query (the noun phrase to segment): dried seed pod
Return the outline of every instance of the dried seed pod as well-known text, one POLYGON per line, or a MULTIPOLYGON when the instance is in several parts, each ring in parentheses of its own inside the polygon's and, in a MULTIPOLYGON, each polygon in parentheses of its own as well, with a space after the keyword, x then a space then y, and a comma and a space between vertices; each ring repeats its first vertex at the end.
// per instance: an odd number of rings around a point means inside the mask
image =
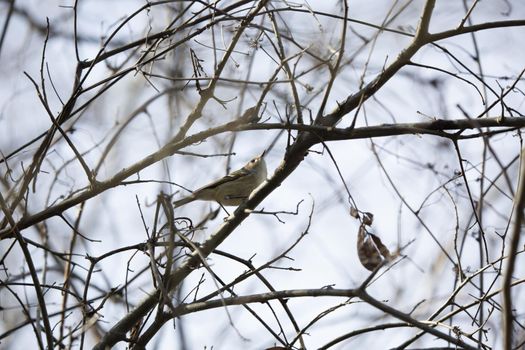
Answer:
POLYGON ((350 213, 349 211, 350 216, 351 216, 356 219, 359 219, 359 213, 358 209, 352 206, 350 209, 350 213))
POLYGON ((369 226, 371 226, 373 222, 373 214, 369 212, 364 212, 363 215, 363 224, 369 226))

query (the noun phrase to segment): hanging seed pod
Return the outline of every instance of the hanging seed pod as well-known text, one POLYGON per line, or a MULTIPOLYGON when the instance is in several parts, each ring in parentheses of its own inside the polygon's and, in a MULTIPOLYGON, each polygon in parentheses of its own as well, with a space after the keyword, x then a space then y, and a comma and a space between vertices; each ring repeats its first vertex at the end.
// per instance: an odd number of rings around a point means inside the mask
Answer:
POLYGON ((373 214, 369 212, 364 212, 363 215, 363 224, 369 226, 371 226, 373 222, 373 214))

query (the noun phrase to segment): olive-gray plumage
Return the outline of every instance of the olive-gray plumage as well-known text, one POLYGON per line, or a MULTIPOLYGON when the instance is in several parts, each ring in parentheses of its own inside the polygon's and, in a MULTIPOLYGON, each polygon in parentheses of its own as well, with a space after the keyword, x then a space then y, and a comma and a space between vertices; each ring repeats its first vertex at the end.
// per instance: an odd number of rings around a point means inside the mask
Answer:
POLYGON ((200 200, 215 201, 226 206, 237 206, 247 199, 251 192, 261 184, 266 179, 267 173, 266 165, 262 154, 252 159, 240 169, 233 172, 197 190, 190 195, 173 203, 175 208, 196 200, 200 200))

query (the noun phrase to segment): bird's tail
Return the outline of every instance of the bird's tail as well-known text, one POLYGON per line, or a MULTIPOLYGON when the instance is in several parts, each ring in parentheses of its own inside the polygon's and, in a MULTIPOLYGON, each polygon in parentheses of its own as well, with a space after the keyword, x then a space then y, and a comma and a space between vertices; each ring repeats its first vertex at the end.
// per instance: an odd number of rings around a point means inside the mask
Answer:
POLYGON ((173 202, 174 208, 177 208, 195 200, 196 200, 195 196, 193 194, 191 195, 186 197, 179 200, 173 202))

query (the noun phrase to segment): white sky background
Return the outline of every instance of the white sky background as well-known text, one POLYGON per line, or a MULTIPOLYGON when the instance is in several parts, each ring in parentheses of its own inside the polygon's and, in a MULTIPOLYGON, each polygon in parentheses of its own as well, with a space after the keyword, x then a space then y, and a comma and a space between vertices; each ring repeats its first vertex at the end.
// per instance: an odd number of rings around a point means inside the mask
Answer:
MULTIPOLYGON (((328 153, 318 144, 294 173, 258 207, 270 211, 294 211, 298 202, 304 200, 297 215, 280 215, 284 225, 269 215, 251 215, 218 249, 251 260, 256 267, 277 256, 301 235, 306 227, 310 208, 315 205, 310 232, 279 266, 301 268, 299 272, 266 269, 265 275, 277 290, 324 287, 356 288, 370 273, 359 264, 355 247, 359 222, 350 216, 347 196, 328 153)), ((454 282, 452 268, 417 218, 403 205, 372 154, 370 139, 328 143, 358 208, 374 214, 373 230, 392 251, 414 240, 402 253, 409 256, 379 278, 368 290, 372 296, 408 313, 423 300, 412 316, 424 320, 449 296, 454 282)), ((461 178, 453 180, 459 165, 451 142, 431 136, 407 135, 373 140, 382 162, 406 202, 416 210, 426 201, 419 216, 452 256, 455 215, 450 197, 439 187, 450 181, 447 187, 457 206, 461 233, 473 213, 461 178)), ((358 118, 357 126, 463 118, 458 104, 474 118, 485 110, 479 95, 471 85, 434 70, 407 66, 366 103, 358 118), (427 82, 435 78, 441 88, 432 90, 427 82)), ((36 33, 20 15, 14 14, 0 58, 0 151, 5 155, 46 130, 51 123, 24 71, 38 81, 44 36, 36 33)), ((141 243, 147 239, 135 199, 139 198, 145 219, 151 229, 155 212, 153 204, 160 190, 173 195, 178 187, 153 182, 114 188, 88 202, 79 231, 99 243, 79 242, 77 263, 89 266, 83 255, 97 256, 123 246, 141 243)), ((99 98, 82 114, 71 137, 91 167, 96 165, 115 127, 147 99, 157 94, 151 83, 160 91, 174 84, 168 80, 152 79, 148 82, 139 74, 129 74, 99 98)), ((193 85, 186 87, 169 110, 167 98, 161 98, 148 109, 151 119, 143 113, 125 131, 98 174, 101 181, 150 154, 172 137, 199 97, 193 85)), ((271 336, 240 306, 227 308, 240 337, 230 325, 225 308, 185 316, 182 320, 190 349, 262 349, 275 344, 271 336)), ((22 1, 15 2, 42 26, 48 16, 51 28, 65 37, 49 40, 46 55, 47 68, 62 99, 70 94, 76 62, 70 34, 72 30, 71 1, 22 1)), ((476 33, 484 72, 493 89, 506 88, 523 68, 525 58, 523 28, 508 28, 476 33)), ((371 55, 364 81, 370 81, 411 41, 407 37, 385 32, 372 48, 367 46, 337 79, 325 111, 330 111, 347 96, 356 92, 366 59, 371 55)), ((29 193, 29 211, 33 213, 87 185, 85 175, 74 160, 61 174, 48 197, 55 170, 74 157, 64 140, 51 148, 37 181, 37 193, 29 193)), ((80 57, 91 60, 99 49, 99 39, 144 3, 143 1, 79 1, 79 36, 90 39, 80 45, 80 57)), ((173 181, 193 190, 225 174, 226 157, 203 158, 177 155, 159 162, 140 173, 140 179, 173 181)), ((363 327, 396 320, 355 299, 352 303, 331 314, 311 328, 305 338, 308 348, 314 349, 344 333, 363 327)), ((325 57, 340 44, 341 22, 304 13, 285 15, 296 40, 325 57)), ((242 100, 235 85, 217 88, 216 96, 228 101, 227 110, 214 101, 208 102, 201 120, 190 130, 190 134, 227 121, 253 105, 261 90, 254 84, 242 100)), ((190 45, 197 53, 208 74, 212 74, 213 61, 208 49, 209 31, 154 66, 160 74, 182 68, 177 77, 192 77, 188 59, 190 45)), ((495 190, 485 198, 494 208, 484 212, 484 224, 493 260, 500 255, 500 241, 494 232, 503 233, 513 201, 495 190)), ((523 1, 481 1, 471 17, 474 23, 525 18, 525 7, 523 1), (513 12, 505 15, 510 3, 513 12)), ((356 348, 385 349, 399 345, 417 331, 406 327, 358 336, 334 349, 356 348)), ((269 146, 278 131, 251 131, 238 134, 231 169, 237 168, 269 146)), ((153 34, 173 19, 159 8, 141 14, 115 37, 120 44, 142 37, 150 24, 153 34)), ((113 256, 98 265, 102 272, 95 276, 96 284, 108 289, 125 284, 126 265, 133 251, 113 256)), ((345 300, 341 298, 298 298, 287 302, 302 327, 318 313, 345 300)), ((433 32, 456 28, 464 13, 461 1, 438 1, 429 30, 433 32)), ((260 43, 262 49, 255 51, 246 45, 255 31, 247 31, 239 50, 256 56, 251 81, 266 81, 276 66, 263 51, 274 52, 265 38, 260 43)), ((349 1, 351 18, 380 25, 394 0, 377 1, 349 1)), ((481 84, 435 47, 425 46, 415 57, 416 62, 458 73, 481 89, 481 84)), ((477 199, 479 184, 476 180, 483 153, 480 139, 460 143, 470 185, 477 199)), ((279 83, 265 100, 268 104, 262 121, 277 122, 286 109, 283 97, 291 101, 289 85, 279 83)), ((475 72, 471 37, 467 35, 439 42, 475 72)), ((510 133, 492 137, 491 144, 504 165, 520 152, 519 138, 510 133)), ((388 27, 413 33, 419 19, 422 1, 414 1, 388 27)), ((51 244, 55 250, 66 251, 69 245, 70 229, 58 218, 47 220, 51 244)), ((246 268, 214 255, 208 262, 223 281, 231 281, 246 268)), ((226 153, 229 135, 221 135, 185 150, 201 154, 226 153)), ((479 269, 478 246, 472 235, 473 227, 465 243, 462 265, 471 272, 479 269)), ((148 346, 178 348, 178 341, 170 321, 148 346)), ((177 215, 192 217, 196 224, 214 203, 195 202, 177 210, 177 215)), ((35 346, 33 331, 28 327, 2 342, 7 347, 35 346)), ((249 56, 240 53, 233 56, 239 66, 229 63, 225 76, 245 80, 249 56)), ((9 161, 14 176, 19 176, 40 143, 34 144, 9 161)), ((285 133, 266 157, 270 176, 283 158, 286 141, 285 133)), ((137 303, 153 289, 147 273, 130 291, 130 303, 137 303)), ((299 82, 311 85, 314 92, 324 89, 329 76, 326 70, 305 75, 299 82)), ((185 294, 193 288, 203 272, 207 276, 199 296, 216 288, 211 277, 202 269, 193 273, 184 286, 185 294)), ((102 311, 106 330, 124 315, 125 309, 110 302, 102 311)), ((252 278, 234 290, 240 295, 268 291, 261 283, 252 278)), ((309 1, 314 10, 341 14, 339 2, 309 1)), ((10 254, 5 262, 11 274, 21 273, 21 254, 10 254)), ((223 212, 195 237, 204 241, 222 222, 223 212)), ((361 40, 349 30, 345 51, 349 58, 360 45, 361 40)), ((112 74, 105 64, 98 65, 86 86, 112 74)), ((294 337, 293 329, 277 302, 271 303, 283 322, 289 340, 294 337)), ((140 271, 149 261, 140 251, 130 262, 130 270, 140 271)), ((276 330, 275 320, 265 305, 250 305, 276 330)), ((1 311, 0 334, 10 321, 20 322, 22 316, 1 311)), ((523 111, 523 94, 511 93, 506 101, 519 111, 523 111)), ((48 95, 54 114, 62 109, 46 77, 48 95)), ((453 323, 466 332, 475 331, 469 319, 455 318, 453 323)), ((486 174, 492 179, 500 170, 493 158, 488 158, 486 174)), ((474 288, 459 293, 458 304, 473 301, 474 288)), ((444 345, 427 335, 413 346, 444 345)), ((352 28, 368 38, 376 30, 351 23, 352 28)), ((0 304, 16 306, 9 293, 0 290, 0 304)), ((61 271, 48 274, 48 283, 63 283, 61 271)), ((312 66, 313 61, 305 56, 296 67, 299 72, 312 66)), ((60 294, 46 296, 51 308, 59 308, 60 294)), ((321 95, 307 106, 315 117, 321 95)), ((300 86, 300 94, 305 104, 313 95, 300 86)), ((498 349, 501 341, 490 334, 488 343, 498 349)), ((39 239, 35 230, 30 228, 22 232, 32 239, 39 239)), ((350 126, 353 112, 339 126, 350 126)), ((66 213, 72 221, 77 212, 73 208, 66 213)), ((1 241, 0 254, 8 248, 8 242, 1 241)), ((501 108, 494 108, 488 115, 499 116, 501 108)), ((88 335, 86 349, 93 345, 93 337, 88 335)), ((497 183, 510 195, 502 178, 497 183)), ((517 162, 508 172, 517 175, 517 162)), ((109 61, 116 66, 123 56, 109 61)), ((8 7, 0 1, 0 14, 8 7)), ((7 172, 3 163, 0 167, 2 176, 7 172)), ((291 45, 287 54, 298 52, 291 45)), ((515 275, 523 276, 522 266, 515 275)))

